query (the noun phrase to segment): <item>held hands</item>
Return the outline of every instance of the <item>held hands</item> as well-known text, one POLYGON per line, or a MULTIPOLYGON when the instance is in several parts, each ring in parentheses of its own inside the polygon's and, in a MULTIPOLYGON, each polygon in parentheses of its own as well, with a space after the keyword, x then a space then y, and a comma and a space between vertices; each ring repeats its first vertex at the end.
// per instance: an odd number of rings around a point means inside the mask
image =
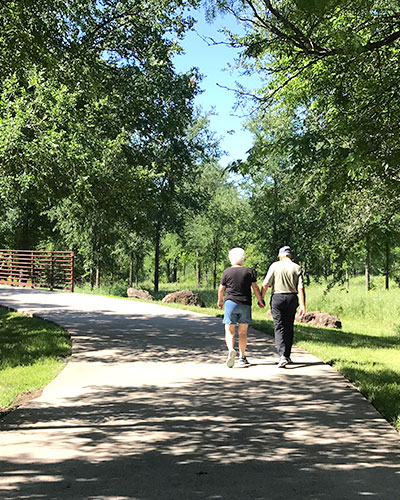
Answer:
POLYGON ((259 299, 258 301, 258 305, 260 308, 264 308, 265 306, 265 302, 262 298, 261 302, 259 299))
POLYGON ((221 309, 223 308, 223 300, 219 300, 218 303, 218 308, 221 309))

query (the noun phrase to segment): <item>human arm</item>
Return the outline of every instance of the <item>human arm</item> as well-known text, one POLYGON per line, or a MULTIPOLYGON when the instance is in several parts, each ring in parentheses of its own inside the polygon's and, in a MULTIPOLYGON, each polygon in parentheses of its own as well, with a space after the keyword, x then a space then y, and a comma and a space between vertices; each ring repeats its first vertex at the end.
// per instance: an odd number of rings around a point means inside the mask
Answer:
POLYGON ((257 282, 253 282, 251 285, 258 302, 258 304, 260 308, 264 308, 265 306, 265 304, 261 295, 261 293, 258 285, 257 282))
POLYGON ((226 286, 221 284, 219 287, 218 294, 218 308, 221 309, 223 308, 223 298, 226 288, 226 286))
POLYGON ((269 289, 269 284, 267 283, 262 285, 261 294, 262 299, 263 301, 266 294, 268 287, 269 289))
POLYGON ((304 315, 306 311, 305 304, 305 296, 304 285, 303 276, 301 270, 300 271, 299 279, 297 287, 298 289, 299 302, 300 306, 299 313, 299 317, 305 316, 304 315))
POLYGON ((305 305, 305 297, 304 288, 299 288, 298 291, 300 306, 299 312, 299 316, 301 317, 305 314, 306 310, 305 305))
POLYGON ((261 296, 263 300, 269 287, 273 285, 275 276, 274 273, 275 267, 273 263, 269 268, 262 285, 261 292, 261 296))

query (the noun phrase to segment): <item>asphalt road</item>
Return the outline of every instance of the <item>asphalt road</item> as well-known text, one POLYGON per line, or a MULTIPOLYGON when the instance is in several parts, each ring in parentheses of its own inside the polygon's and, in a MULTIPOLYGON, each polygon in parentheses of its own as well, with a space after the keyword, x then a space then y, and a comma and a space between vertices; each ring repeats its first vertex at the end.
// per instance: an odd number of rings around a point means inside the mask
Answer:
POLYGON ((71 332, 73 340, 73 357, 58 377, 46 387, 41 396, 20 407, 1 421, 0 474, 0 499, 30 499, 239 500, 305 499, 309 500, 400 499, 400 475, 399 436, 363 396, 332 368, 304 351, 295 348, 292 357, 294 364, 278 370, 272 338, 250 329, 248 352, 250 367, 228 369, 224 364, 226 354, 221 319, 141 302, 85 295, 0 287, 0 304, 54 321, 71 332))

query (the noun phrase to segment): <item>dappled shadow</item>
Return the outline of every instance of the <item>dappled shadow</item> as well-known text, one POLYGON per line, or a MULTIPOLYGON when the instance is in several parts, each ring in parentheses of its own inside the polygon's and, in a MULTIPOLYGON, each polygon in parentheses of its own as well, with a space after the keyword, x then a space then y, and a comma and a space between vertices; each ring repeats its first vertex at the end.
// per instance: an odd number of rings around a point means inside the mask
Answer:
POLYGON ((354 333, 347 331, 333 329, 304 326, 297 323, 295 326, 295 330, 298 334, 303 335, 305 339, 309 340, 315 343, 319 343, 335 345, 346 345, 346 347, 355 348, 371 347, 372 348, 385 348, 390 349, 394 348, 399 349, 399 338, 398 334, 381 336, 376 336, 364 334, 354 333))
POLYGON ((295 328, 295 338, 312 342, 314 345, 331 346, 332 356, 325 361, 334 367, 340 362, 340 372, 357 386, 361 392, 367 396, 373 404, 392 425, 398 425, 400 414, 400 382, 398 372, 389 368, 381 361, 387 349, 389 357, 400 350, 399 340, 397 334, 377 336, 355 333, 345 331, 303 326, 297 324, 295 328), (347 351, 355 350, 344 360, 343 356, 339 359, 335 358, 335 346, 344 346, 347 351), (371 354, 368 360, 362 361, 357 354, 358 349, 370 349, 371 354))
MULTIPOLYGON (((157 315, 144 305, 126 301, 116 313, 108 301, 98 301, 97 311, 77 310, 77 306, 61 306, 47 296, 49 301, 40 314, 68 328, 74 334, 74 362, 84 364, 79 388, 66 386, 58 398, 36 400, 7 416, 1 423, 2 434, 0 496, 5 499, 36 498, 52 499, 217 500, 233 499, 270 500, 289 498, 313 500, 354 500, 365 496, 378 499, 397 498, 400 487, 399 437, 365 399, 328 366, 296 349, 293 357, 294 363, 283 370, 272 367, 276 359, 273 338, 251 329, 249 336, 250 367, 246 370, 215 367, 225 355, 222 320, 170 309, 157 309, 157 315)), ((38 306, 26 293, 23 306, 37 310, 38 306)), ((60 376, 66 376, 74 365, 72 361, 60 376)))
POLYGON ((239 498, 276 499, 280 498, 351 499, 366 495, 384 499, 397 494, 399 483, 398 443, 388 443, 381 431, 382 423, 368 403, 356 393, 346 390, 340 380, 333 379, 328 388, 323 380, 309 380, 310 385, 289 376, 279 380, 250 380, 202 379, 173 386, 116 387, 90 386, 86 395, 73 398, 59 408, 20 408, 13 416, 6 429, 18 428, 34 440, 32 432, 41 429, 48 433, 48 463, 34 463, 21 467, 17 457, 11 457, 0 465, 3 477, 14 478, 9 490, 0 490, 3 498, 41 497, 46 498, 91 498, 190 499, 239 498), (51 456, 53 447, 60 455, 56 460, 51 456), (73 442, 78 451, 70 453, 73 442), (44 482, 35 481, 40 476, 44 482))
MULTIPOLYGON (((136 302, 124 301, 125 310, 121 313, 108 309, 102 309, 90 311, 76 310, 68 306, 60 307, 56 302, 40 305, 40 316, 51 320, 67 329, 73 336, 73 356, 78 360, 108 363, 119 363, 137 361, 166 362, 185 362, 189 361, 210 363, 221 362, 221 357, 225 356, 224 329, 221 319, 159 306, 157 310, 158 314, 146 313, 146 304, 136 302), (143 314, 137 313, 143 309, 143 314)), ((272 340, 267 334, 249 330, 249 346, 253 352, 260 352, 263 356, 270 353, 263 352, 265 345, 272 340)), ((23 306, 28 310, 38 310, 38 303, 29 301, 27 295, 23 306)), ((13 305, 13 298, 7 298, 8 303, 13 305)), ((18 302, 14 301, 17 307, 18 302)))

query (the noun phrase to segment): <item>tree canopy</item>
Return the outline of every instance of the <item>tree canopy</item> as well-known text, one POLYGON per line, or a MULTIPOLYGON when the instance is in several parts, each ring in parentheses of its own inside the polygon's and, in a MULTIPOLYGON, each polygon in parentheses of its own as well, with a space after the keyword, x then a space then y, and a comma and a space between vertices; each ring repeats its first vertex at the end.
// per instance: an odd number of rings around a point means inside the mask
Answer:
POLYGON ((398 226, 400 203, 399 93, 400 9, 394 0, 307 1, 303 0, 220 0, 208 2, 210 16, 222 11, 235 16, 245 28, 241 33, 228 33, 227 43, 241 50, 238 64, 246 75, 256 72, 263 80, 262 86, 252 93, 239 84, 238 98, 252 98, 256 109, 246 124, 254 138, 248 160, 234 161, 226 170, 220 166, 220 146, 209 126, 208 115, 195 109, 195 97, 201 90, 201 78, 196 67, 186 73, 176 72, 172 57, 181 51, 180 40, 193 25, 199 1, 86 0, 46 1, 18 0, 0 4, 0 236, 3 247, 72 249, 77 252, 78 277, 99 282, 101 273, 134 281, 152 276, 155 290, 160 278, 174 281, 191 266, 199 283, 206 281, 215 287, 230 247, 245 246, 251 264, 263 273, 281 245, 290 244, 307 272, 316 276, 343 275, 376 257, 374 269, 387 275, 399 273, 393 257, 400 245, 398 226))

